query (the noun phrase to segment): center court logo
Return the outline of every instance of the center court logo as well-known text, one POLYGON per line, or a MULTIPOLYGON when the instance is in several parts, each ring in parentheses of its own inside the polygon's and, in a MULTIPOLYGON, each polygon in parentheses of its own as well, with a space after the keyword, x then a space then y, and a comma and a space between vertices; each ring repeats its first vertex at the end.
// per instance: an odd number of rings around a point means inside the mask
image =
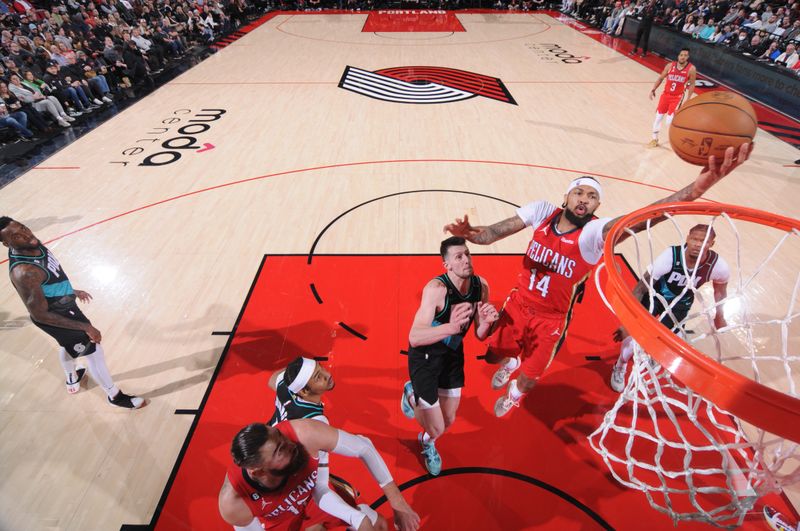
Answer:
POLYGON ((541 60, 549 62, 560 62, 566 64, 579 64, 591 58, 587 56, 577 56, 569 52, 564 48, 558 44, 552 43, 526 43, 525 46, 536 54, 541 60))
POLYGON ((417 104, 435 104, 456 102, 479 96, 510 104, 518 105, 501 79, 471 72, 442 67, 420 66, 387 68, 375 71, 369 71, 347 65, 338 86, 343 89, 377 99, 396 103, 417 104))

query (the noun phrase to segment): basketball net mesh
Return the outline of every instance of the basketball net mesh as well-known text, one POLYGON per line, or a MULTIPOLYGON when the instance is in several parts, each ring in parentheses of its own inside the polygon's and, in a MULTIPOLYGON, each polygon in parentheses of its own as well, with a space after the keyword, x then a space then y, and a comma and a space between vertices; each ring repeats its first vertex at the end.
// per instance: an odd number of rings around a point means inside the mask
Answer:
MULTIPOLYGON (((682 520, 698 520, 729 528, 739 526, 758 498, 800 480, 800 461, 797 444, 745 423, 686 387, 652 359, 634 339, 633 366, 623 391, 596 431, 589 436, 591 446, 600 454, 616 480, 628 487, 643 491, 652 507, 670 516, 675 523, 682 520)), ((796 229, 784 232, 772 249, 748 274, 743 273, 741 240, 736 223, 725 213, 704 221, 711 227, 722 218, 735 236, 736 248, 726 298, 717 302, 688 281, 682 294, 669 302, 655 290, 651 279, 648 286, 651 315, 655 299, 666 309, 657 319, 669 314, 677 324, 676 331, 686 342, 715 360, 756 381, 797 397, 796 371, 800 370, 797 331, 790 333, 791 322, 798 316, 799 269, 797 265, 790 266, 794 278, 782 278, 787 291, 791 290, 787 305, 778 317, 768 318, 749 308, 754 296, 749 293, 762 275, 777 274, 769 267, 785 247, 800 242, 800 233, 796 229), (718 330, 712 325, 716 309, 726 305, 737 306, 737 320, 718 330), (679 321, 672 312, 678 300, 690 291, 694 293, 695 303, 688 316, 679 321), (764 366, 770 366, 770 382, 763 382, 764 366)), ((632 238, 627 245, 635 247, 636 267, 640 279, 657 254, 651 224, 648 220, 645 231, 638 234, 625 230, 632 238)), ((674 243, 685 241, 688 231, 680 229, 674 217, 668 214, 664 226, 672 225, 677 233, 674 243)), ((684 255, 684 275, 694 280, 694 272, 686 270, 684 255)), ((608 304, 596 274, 595 278, 602 298, 608 304)), ((711 237, 708 230, 703 245, 704 250, 711 237)))

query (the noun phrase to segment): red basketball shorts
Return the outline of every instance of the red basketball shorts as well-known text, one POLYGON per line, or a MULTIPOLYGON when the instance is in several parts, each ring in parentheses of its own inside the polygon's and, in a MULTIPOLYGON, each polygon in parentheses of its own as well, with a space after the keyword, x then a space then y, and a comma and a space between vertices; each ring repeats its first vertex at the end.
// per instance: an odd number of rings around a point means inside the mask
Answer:
POLYGON ((488 349, 494 354, 509 357, 520 356, 522 361, 521 370, 526 377, 536 380, 541 376, 553 360, 565 337, 566 316, 562 314, 546 314, 520 302, 518 292, 514 289, 506 300, 494 332, 489 338, 488 349))
POLYGON ((661 97, 660 97, 657 109, 657 113, 664 114, 673 115, 678 107, 682 99, 682 96, 671 96, 663 93, 661 97))

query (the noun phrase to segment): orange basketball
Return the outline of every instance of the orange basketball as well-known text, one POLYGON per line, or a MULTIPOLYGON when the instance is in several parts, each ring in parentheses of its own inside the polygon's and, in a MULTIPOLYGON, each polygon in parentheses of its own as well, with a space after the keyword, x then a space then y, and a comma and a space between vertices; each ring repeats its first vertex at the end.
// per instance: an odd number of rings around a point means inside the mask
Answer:
POLYGON ((719 162, 722 158, 727 147, 736 148, 746 142, 751 142, 756 133, 757 119, 752 105, 744 98, 732 92, 713 91, 689 100, 676 112, 669 131, 670 144, 678 156, 693 165, 706 166, 709 156, 714 155, 719 162))

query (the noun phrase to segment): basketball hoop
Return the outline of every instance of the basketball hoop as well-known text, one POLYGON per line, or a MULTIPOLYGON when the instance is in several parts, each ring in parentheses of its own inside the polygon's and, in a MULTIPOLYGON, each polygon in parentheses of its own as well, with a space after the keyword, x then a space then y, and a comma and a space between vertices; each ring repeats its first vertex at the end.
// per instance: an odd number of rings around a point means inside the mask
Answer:
MULTIPOLYGON (((795 381, 800 373, 800 332, 791 329, 793 318, 800 316, 800 221, 744 207, 706 203, 677 203, 647 207, 628 215, 615 224, 606 238, 603 261, 594 275, 601 296, 634 340, 633 368, 622 394, 596 431, 589 436, 591 447, 600 454, 618 482, 644 492, 652 506, 675 520, 700 520, 722 527, 738 527, 759 497, 800 480, 800 395, 795 381), (677 323, 678 335, 669 330, 637 300, 621 275, 614 257, 616 246, 633 246, 640 279, 654 259, 654 240, 665 239, 673 245, 685 241, 688 227, 681 229, 676 218, 697 223, 728 226, 736 245, 727 298, 710 302, 694 284, 694 272, 684 271, 688 279, 684 293, 692 291, 701 308, 677 323), (756 287, 768 275, 779 275, 787 293, 772 294, 770 302, 780 306, 778 317, 760 315, 752 306, 764 292, 756 287), (737 321, 715 331, 712 317, 720 306, 738 304, 737 321), (744 236, 758 239, 756 246, 766 254, 754 261, 744 236), (654 231, 654 221, 666 218, 659 230, 673 226, 676 232, 663 238, 654 231), (742 221, 751 230, 744 235, 738 228, 742 221), (605 270, 607 279, 601 287, 600 272, 605 270), (638 225, 644 229, 637 235, 630 228, 638 225)), ((651 301, 664 297, 655 292, 651 279, 648 286, 651 301)), ((678 297, 663 312, 670 315, 678 297)), ((710 240, 708 229, 703 246, 710 240)))

